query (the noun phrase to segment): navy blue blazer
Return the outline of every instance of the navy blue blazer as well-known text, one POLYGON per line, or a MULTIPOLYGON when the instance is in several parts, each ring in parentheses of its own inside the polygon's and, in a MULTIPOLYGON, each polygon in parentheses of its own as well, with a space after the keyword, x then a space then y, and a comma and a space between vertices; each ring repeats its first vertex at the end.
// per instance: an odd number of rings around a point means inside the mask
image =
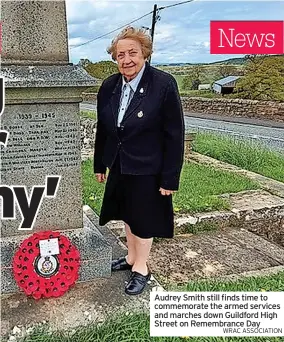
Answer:
POLYGON ((104 81, 99 90, 97 97, 97 126, 94 156, 94 173, 106 173, 106 167, 111 168, 119 152, 122 174, 141 175, 160 175, 160 187, 169 190, 178 190, 179 180, 183 162, 184 146, 184 118, 177 84, 173 76, 169 74, 152 67, 146 61, 146 66, 136 91, 126 111, 121 124, 122 131, 119 138, 117 131, 117 123, 122 84, 122 77, 120 73, 111 76, 104 81))

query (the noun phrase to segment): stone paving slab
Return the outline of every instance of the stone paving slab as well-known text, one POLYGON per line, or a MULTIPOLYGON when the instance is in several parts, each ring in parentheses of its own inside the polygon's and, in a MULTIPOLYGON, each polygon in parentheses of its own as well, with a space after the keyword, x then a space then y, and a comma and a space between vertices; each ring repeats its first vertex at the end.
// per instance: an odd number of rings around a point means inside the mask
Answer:
POLYGON ((173 239, 164 239, 153 245, 150 257, 150 266, 154 274, 158 274, 162 284, 165 282, 185 283, 189 280, 204 278, 218 277, 270 268, 284 265, 284 248, 276 245, 244 229, 229 229, 195 235, 191 234, 187 234, 182 236, 177 236, 173 239))
POLYGON ((72 289, 63 296, 58 298, 41 299, 37 301, 23 294, 3 295, 2 300, 1 325, 2 323, 1 335, 10 334, 16 326, 25 331, 31 326, 35 326, 44 322, 52 331, 59 330, 72 330, 79 326, 84 326, 94 322, 102 322, 108 317, 120 312, 137 312, 149 309, 149 294, 152 287, 157 286, 156 282, 152 280, 148 287, 148 290, 138 296, 129 296, 124 293, 124 286, 130 275, 130 271, 116 272, 109 278, 101 278, 91 282, 81 283, 76 284, 72 289))
POLYGON ((250 210, 253 211, 264 208, 283 207, 284 209, 284 199, 278 196, 273 195, 266 191, 262 190, 251 190, 249 191, 244 191, 229 195, 230 205, 231 203, 232 207, 240 211, 250 210))

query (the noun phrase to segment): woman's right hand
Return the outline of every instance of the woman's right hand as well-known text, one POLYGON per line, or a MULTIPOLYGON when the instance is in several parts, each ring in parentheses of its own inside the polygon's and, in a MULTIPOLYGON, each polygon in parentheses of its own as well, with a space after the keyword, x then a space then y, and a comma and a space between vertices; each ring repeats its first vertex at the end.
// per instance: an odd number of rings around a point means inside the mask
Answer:
POLYGON ((97 172, 96 177, 98 182, 101 183, 105 182, 106 178, 106 174, 98 173, 97 172))

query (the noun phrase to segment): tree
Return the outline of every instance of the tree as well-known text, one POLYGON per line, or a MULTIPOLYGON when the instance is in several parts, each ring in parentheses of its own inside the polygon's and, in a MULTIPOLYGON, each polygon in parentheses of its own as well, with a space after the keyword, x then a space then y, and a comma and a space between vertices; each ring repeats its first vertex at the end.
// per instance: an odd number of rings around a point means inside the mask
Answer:
POLYGON ((82 68, 86 68, 88 64, 91 64, 91 61, 88 59, 80 59, 80 62, 79 60, 78 65, 84 67, 82 68))
POLYGON ((189 76, 185 76, 184 78, 183 76, 182 83, 182 89, 185 90, 191 90, 192 88, 192 80, 189 76))
POLYGON ((238 70, 235 66, 226 64, 225 64, 218 66, 218 71, 221 76, 222 77, 226 77, 231 75, 235 75, 234 76, 238 74, 238 70))
POLYGON ((203 66, 198 65, 194 65, 190 70, 190 71, 189 75, 185 76, 182 81, 182 89, 187 90, 198 90, 198 87, 201 82, 200 80, 202 72, 203 72, 202 67, 203 66))
POLYGON ((90 75, 94 77, 102 80, 118 72, 117 64, 111 61, 99 61, 101 62, 91 63, 87 64, 87 65, 85 68, 85 69, 90 75))
POLYGON ((275 56, 261 55, 263 56, 255 55, 247 55, 244 73, 244 77, 237 83, 236 91, 239 92, 239 97, 258 100, 277 100, 284 101, 284 55, 275 56))
POLYGON ((202 82, 198 79, 194 79, 192 82, 192 89, 194 90, 198 90, 198 87, 201 83, 202 82))

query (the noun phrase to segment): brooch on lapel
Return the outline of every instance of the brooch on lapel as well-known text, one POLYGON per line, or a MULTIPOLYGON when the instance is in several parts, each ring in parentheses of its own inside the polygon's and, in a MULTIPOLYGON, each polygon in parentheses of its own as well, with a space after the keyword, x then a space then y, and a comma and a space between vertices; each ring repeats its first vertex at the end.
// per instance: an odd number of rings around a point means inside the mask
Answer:
POLYGON ((144 89, 142 87, 139 92, 142 94, 144 91, 144 89))
POLYGON ((141 111, 136 115, 140 118, 144 117, 143 116, 143 112, 141 111))

